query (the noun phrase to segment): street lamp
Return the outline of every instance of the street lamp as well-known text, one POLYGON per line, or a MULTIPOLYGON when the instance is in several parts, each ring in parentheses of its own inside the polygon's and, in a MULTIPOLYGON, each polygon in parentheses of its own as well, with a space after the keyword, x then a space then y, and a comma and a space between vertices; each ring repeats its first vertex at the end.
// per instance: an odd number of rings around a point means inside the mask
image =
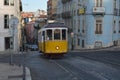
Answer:
POLYGON ((75 49, 74 48, 74 38, 73 40, 74 36, 74 34, 75 33, 71 32, 71 36, 72 40, 71 45, 71 50, 75 49))
MULTIPOLYGON (((12 16, 9 21, 10 29, 10 33, 12 37, 12 40, 10 48, 13 49, 14 52, 15 46, 14 48, 15 42, 14 41, 15 33, 15 29, 17 26, 19 21, 17 17, 13 16, 12 16)), ((11 66, 13 61, 11 60, 13 60, 12 57, 12 51, 11 53, 10 62, 11 66)))
POLYGON ((9 21, 10 23, 9 22, 10 26, 11 31, 10 29, 11 33, 12 39, 12 44, 11 49, 15 50, 14 49, 14 42, 15 32, 19 21, 17 17, 13 16, 12 16, 9 21))

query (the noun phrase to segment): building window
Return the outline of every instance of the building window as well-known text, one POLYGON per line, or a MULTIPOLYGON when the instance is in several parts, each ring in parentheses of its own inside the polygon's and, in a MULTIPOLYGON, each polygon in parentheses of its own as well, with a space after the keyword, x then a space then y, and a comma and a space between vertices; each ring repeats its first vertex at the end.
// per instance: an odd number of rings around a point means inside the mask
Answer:
POLYGON ((98 7, 102 7, 103 5, 103 0, 95 0, 95 6, 98 7))
POLYGON ((118 31, 120 34, 120 20, 119 23, 119 31, 118 31))
POLYGON ((76 20, 75 19, 73 25, 75 25, 71 28, 74 30, 76 30, 76 26, 75 28, 76 24, 76 20))
POLYGON ((114 33, 116 33, 116 21, 114 20, 113 32, 114 33))
POLYGON ((85 33, 85 18, 84 16, 82 22, 83 26, 82 29, 82 33, 85 33))
POLYGON ((12 17, 14 17, 13 13, 11 16, 12 17))
POLYGON ((4 28, 9 28, 9 15, 4 15, 4 28))
POLYGON ((102 42, 100 41, 96 41, 95 44, 95 48, 101 48, 102 46, 102 42))
POLYGON ((114 9, 118 8, 117 7, 117 5, 116 0, 114 0, 114 9))
POLYGON ((86 47, 85 46, 85 42, 86 41, 82 40, 82 48, 86 47))
POLYGON ((116 0, 114 0, 114 4, 113 2, 114 8, 114 15, 117 15, 118 9, 117 8, 117 4, 116 0))
POLYGON ((13 6, 14 6, 14 0, 10 0, 10 5, 13 6))
POLYGON ((80 39, 78 37, 78 46, 80 46, 80 39))
POLYGON ((80 19, 78 19, 78 32, 80 32, 80 19))
POLYGON ((9 0, 4 0, 4 5, 9 5, 9 0))
POLYGON ((96 27, 95 34, 102 34, 102 29, 103 23, 102 25, 102 20, 96 20, 96 27))

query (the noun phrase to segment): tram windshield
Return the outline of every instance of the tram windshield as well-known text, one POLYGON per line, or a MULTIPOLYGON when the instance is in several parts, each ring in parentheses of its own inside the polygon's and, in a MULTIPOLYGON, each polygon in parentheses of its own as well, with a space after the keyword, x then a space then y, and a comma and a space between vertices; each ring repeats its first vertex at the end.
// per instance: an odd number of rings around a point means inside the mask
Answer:
POLYGON ((60 40, 60 29, 55 29, 54 32, 54 40, 60 40))
POLYGON ((52 40, 52 30, 47 30, 46 33, 47 33, 46 38, 48 40, 52 40))
POLYGON ((50 29, 46 30, 46 40, 53 40, 51 39, 56 40, 66 40, 67 38, 67 34, 66 36, 67 30, 65 29, 57 29, 53 30, 50 29))
POLYGON ((66 40, 66 30, 64 29, 62 29, 62 40, 66 40))

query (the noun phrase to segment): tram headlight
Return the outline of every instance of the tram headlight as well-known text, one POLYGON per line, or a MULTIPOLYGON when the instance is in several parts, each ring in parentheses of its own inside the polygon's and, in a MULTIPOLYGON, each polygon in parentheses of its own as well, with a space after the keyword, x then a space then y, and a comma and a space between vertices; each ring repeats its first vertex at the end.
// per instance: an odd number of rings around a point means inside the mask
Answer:
POLYGON ((56 46, 57 51, 59 48, 59 46, 56 46))

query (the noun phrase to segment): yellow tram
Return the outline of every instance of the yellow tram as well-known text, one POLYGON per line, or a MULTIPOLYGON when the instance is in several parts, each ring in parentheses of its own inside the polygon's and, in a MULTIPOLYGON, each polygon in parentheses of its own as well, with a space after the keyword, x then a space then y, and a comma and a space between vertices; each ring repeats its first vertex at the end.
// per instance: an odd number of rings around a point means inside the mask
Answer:
POLYGON ((67 35, 68 30, 67 25, 66 27, 63 23, 53 22, 55 23, 49 23, 39 30, 38 35, 38 43, 39 51, 42 52, 43 52, 43 54, 49 55, 53 55, 57 54, 62 55, 67 53, 68 49, 68 36, 67 38, 68 34, 67 35))

